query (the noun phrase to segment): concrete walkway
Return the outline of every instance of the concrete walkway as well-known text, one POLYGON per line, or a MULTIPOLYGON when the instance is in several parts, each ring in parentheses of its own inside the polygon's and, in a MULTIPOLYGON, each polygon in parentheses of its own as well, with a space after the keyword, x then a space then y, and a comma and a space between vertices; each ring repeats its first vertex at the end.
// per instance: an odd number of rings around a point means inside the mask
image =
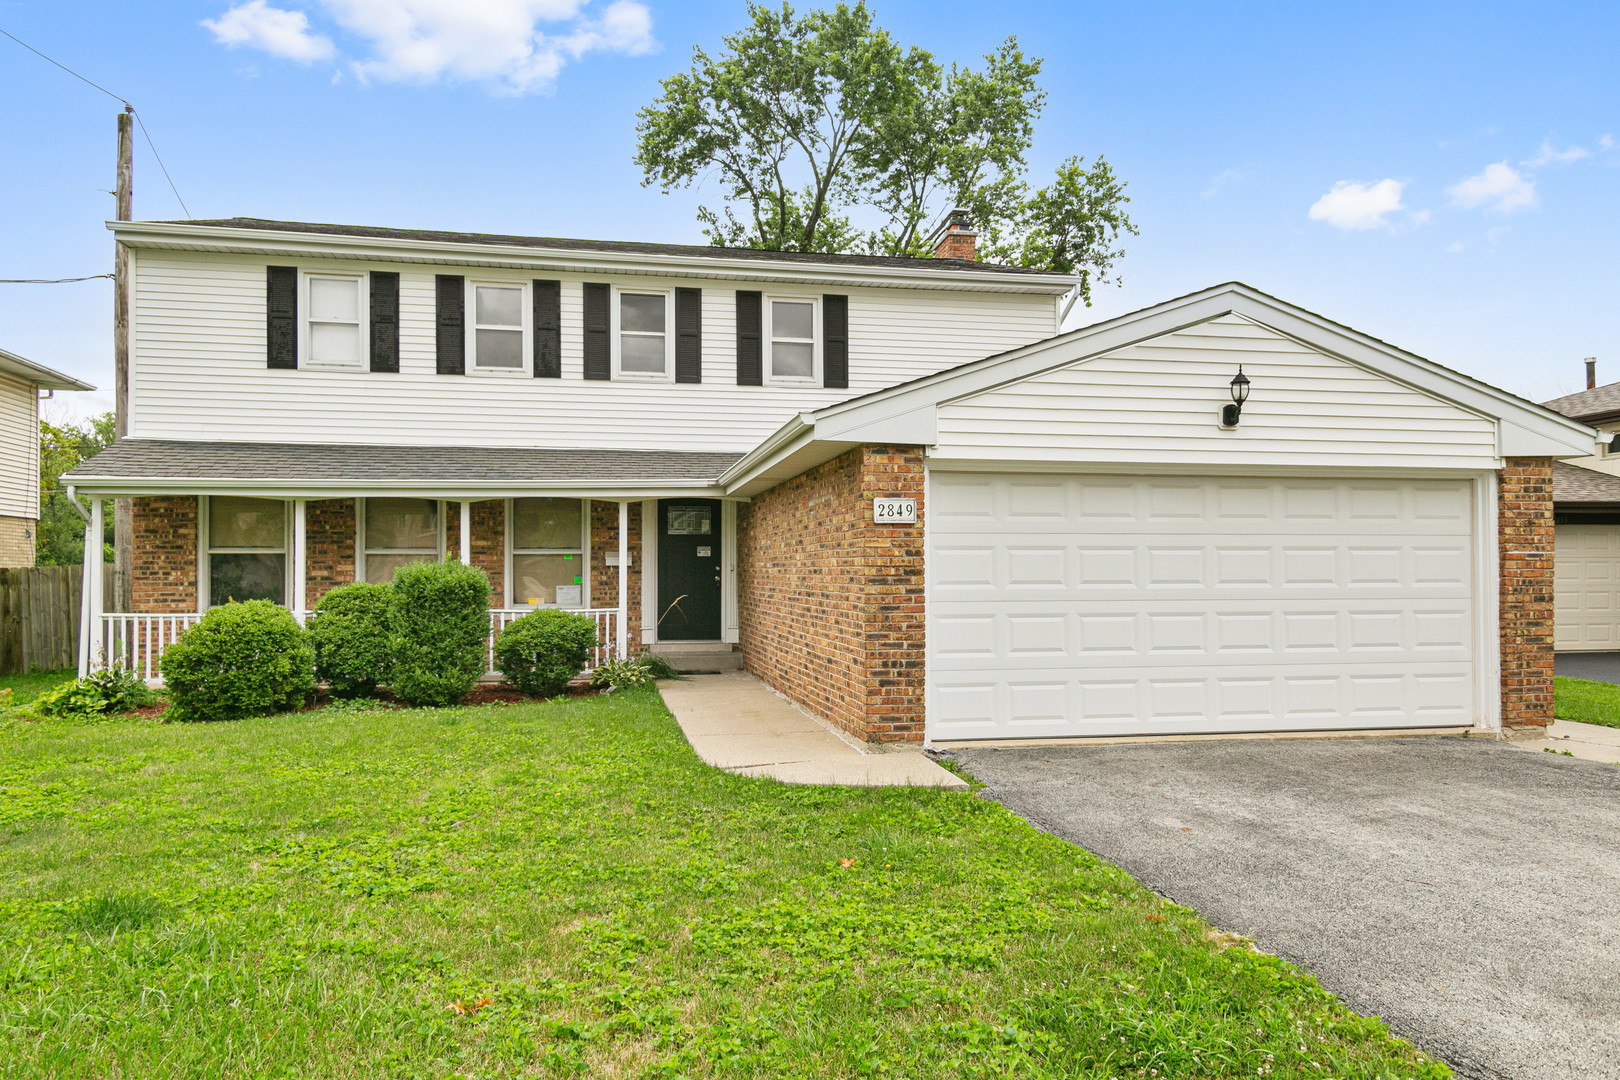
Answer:
POLYGON ((1510 744, 1520 749, 1530 750, 1540 753, 1547 749, 1581 759, 1620 764, 1620 730, 1599 725, 1555 719, 1548 732, 1548 737, 1510 744))
POLYGON ((739 671, 659 683, 663 698, 698 756, 707 764, 742 775, 770 777, 788 783, 816 785, 879 786, 917 786, 966 791, 968 784, 915 749, 885 751, 861 744, 800 710, 752 676, 739 671))

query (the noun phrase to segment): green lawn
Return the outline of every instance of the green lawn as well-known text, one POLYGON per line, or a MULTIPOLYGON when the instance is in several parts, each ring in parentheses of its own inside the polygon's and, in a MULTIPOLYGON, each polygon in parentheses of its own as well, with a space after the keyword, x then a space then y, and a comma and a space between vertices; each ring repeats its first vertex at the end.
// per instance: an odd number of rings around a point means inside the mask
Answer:
POLYGON ((221 725, 0 721, 0 1077, 328 1077, 1447 1077, 1447 1071, 1342 1006, 1293 967, 1212 932, 1191 912, 1157 900, 1125 874, 970 793, 794 787, 721 773, 697 762, 653 689, 612 696, 523 706, 376 713, 322 711, 221 725))
POLYGON ((62 683, 72 681, 76 676, 76 671, 70 669, 57 671, 38 671, 25 675, 0 676, 0 693, 9 688, 13 691, 12 705, 21 705, 31 701, 40 694, 62 683))
POLYGON ((1620 685, 1602 681, 1555 677, 1555 717, 1562 719, 1620 728, 1620 685))

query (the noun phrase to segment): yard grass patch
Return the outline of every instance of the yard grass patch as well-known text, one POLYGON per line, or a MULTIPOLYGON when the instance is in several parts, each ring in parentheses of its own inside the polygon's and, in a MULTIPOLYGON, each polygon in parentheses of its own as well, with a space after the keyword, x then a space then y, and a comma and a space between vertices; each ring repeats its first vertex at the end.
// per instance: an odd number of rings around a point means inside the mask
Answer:
POLYGON ((1562 677, 1554 677, 1555 697, 1555 718, 1620 728, 1620 685, 1602 681, 1562 677))
POLYGON ((0 1076, 391 1077, 1442 1077, 1450 1074, 1371 1020, 1348 1011, 1306 975, 1153 896, 1123 872, 970 793, 797 787, 710 770, 692 755, 655 689, 521 706, 375 712, 349 707, 212 725, 3 723, 0 733, 0 1076))
POLYGON ((7 688, 12 691, 11 704, 16 707, 30 702, 43 693, 64 683, 71 682, 76 678, 76 671, 70 669, 53 671, 37 671, 24 675, 0 676, 0 697, 7 688))

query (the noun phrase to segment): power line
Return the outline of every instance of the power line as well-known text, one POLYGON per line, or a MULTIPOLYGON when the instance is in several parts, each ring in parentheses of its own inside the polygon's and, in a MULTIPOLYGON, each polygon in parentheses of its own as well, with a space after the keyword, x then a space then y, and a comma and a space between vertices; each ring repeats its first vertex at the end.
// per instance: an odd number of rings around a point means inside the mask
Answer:
POLYGON ((140 115, 131 102, 74 71, 0 28, 0 33, 55 66, 90 86, 124 104, 135 118, 140 127, 159 166, 188 219, 192 217, 159 155, 140 115))
POLYGON ((108 278, 114 278, 113 274, 102 274, 80 277, 76 277, 60 279, 0 279, 0 284, 38 284, 69 283, 108 278))
POLYGON ((83 191, 90 191, 116 195, 116 191, 75 185, 56 185, 0 179, 0 184, 5 184, 45 189, 83 191))

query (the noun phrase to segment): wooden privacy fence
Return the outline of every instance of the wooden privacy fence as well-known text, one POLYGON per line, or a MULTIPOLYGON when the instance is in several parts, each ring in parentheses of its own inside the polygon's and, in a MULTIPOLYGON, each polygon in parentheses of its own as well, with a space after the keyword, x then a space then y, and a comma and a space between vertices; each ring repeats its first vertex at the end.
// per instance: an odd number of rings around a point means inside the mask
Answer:
MULTIPOLYGON (((82 580, 82 572, 79 566, 50 566, 46 567, 0 568, 0 675, 26 674, 30 671, 75 668, 77 661, 82 580)), ((105 572, 105 593, 112 595, 113 576, 110 566, 105 572)))

